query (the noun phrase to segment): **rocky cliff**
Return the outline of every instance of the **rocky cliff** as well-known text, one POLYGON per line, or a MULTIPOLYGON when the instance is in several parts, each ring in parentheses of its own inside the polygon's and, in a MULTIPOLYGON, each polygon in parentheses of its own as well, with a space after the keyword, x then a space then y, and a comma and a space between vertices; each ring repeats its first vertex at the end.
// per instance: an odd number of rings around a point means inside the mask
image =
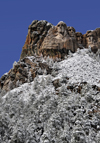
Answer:
POLYGON ((44 39, 47 35, 49 30, 53 25, 52 24, 47 22, 48 21, 43 20, 39 21, 38 20, 34 20, 28 28, 28 35, 27 35, 25 43, 23 47, 21 55, 21 59, 27 56, 33 56, 34 54, 38 54, 39 56, 39 50, 41 45, 44 40, 44 39))
POLYGON ((77 31, 73 28, 74 27, 68 26, 63 22, 61 21, 55 26, 48 22, 44 20, 38 21, 39 20, 34 20, 28 28, 28 35, 27 35, 25 43, 22 49, 22 52, 19 60, 17 64, 16 62, 13 67, 8 73, 8 74, 2 76, 0 80, 0 86, 1 90, 5 92, 10 90, 10 88, 12 89, 18 86, 18 83, 22 84, 26 82, 28 82, 28 76, 31 75, 31 80, 34 80, 35 76, 37 75, 39 68, 46 69, 48 74, 50 71, 48 65, 43 64, 40 59, 43 59, 43 57, 51 57, 54 61, 58 60, 56 59, 63 60, 65 56, 67 56, 70 51, 73 53, 77 51, 78 47, 80 49, 91 47, 92 52, 96 53, 100 47, 100 28, 97 28, 93 31, 87 31, 86 34, 83 34, 79 32, 75 32, 77 31), (28 57, 33 56, 34 58, 32 59, 28 57))
POLYGON ((51 24, 46 21, 42 21, 34 20, 28 29, 28 34, 24 45, 22 51, 20 59, 21 57, 21 59, 27 56, 32 56, 35 54, 39 55, 48 56, 55 58, 56 57, 60 58, 64 58, 65 55, 68 54, 68 51, 74 52, 79 48, 88 48, 90 45, 91 47, 93 52, 97 52, 97 51, 100 47, 100 28, 98 28, 92 31, 87 31, 86 34, 83 34, 79 32, 75 32, 77 31, 72 27, 68 26, 63 22, 61 21, 55 26, 51 24))

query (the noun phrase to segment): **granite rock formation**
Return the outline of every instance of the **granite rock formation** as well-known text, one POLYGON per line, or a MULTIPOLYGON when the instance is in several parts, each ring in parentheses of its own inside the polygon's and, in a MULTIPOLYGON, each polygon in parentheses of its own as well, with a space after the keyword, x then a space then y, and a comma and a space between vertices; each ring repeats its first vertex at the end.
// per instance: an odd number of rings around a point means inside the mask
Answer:
POLYGON ((38 54, 39 56, 39 50, 42 43, 47 34, 49 29, 53 26, 52 24, 44 20, 38 21, 39 20, 34 20, 31 24, 30 26, 29 24, 28 31, 28 35, 27 35, 25 43, 22 50, 21 57, 20 57, 21 59, 27 56, 33 56, 34 54, 38 54))
POLYGON ((76 32, 75 28, 70 26, 68 26, 62 21, 61 21, 55 26, 51 24, 44 20, 38 21, 39 20, 34 20, 28 29, 28 34, 26 38, 25 44, 24 44, 20 58, 21 59, 28 56, 34 56, 34 54, 46 56, 49 56, 55 59, 56 57, 59 58, 64 58, 65 55, 68 55, 69 50, 74 53, 75 52, 76 52, 78 48, 82 49, 83 48, 88 48, 89 46, 91 47, 93 52, 96 53, 97 51, 100 47, 100 28, 98 28, 92 31, 87 31, 86 34, 83 34, 79 32, 76 32))
POLYGON ((75 38, 75 33, 72 34, 74 35, 72 38, 71 36, 73 35, 69 35, 68 31, 67 26, 64 22, 60 21, 57 25, 58 26, 55 26, 49 30, 48 34, 45 38, 40 48, 40 53, 42 53, 44 57, 45 56, 49 56, 54 58, 56 57, 60 58, 64 58, 65 55, 67 55, 69 50, 72 50, 70 51, 75 52, 77 50, 77 46, 78 46, 75 38))

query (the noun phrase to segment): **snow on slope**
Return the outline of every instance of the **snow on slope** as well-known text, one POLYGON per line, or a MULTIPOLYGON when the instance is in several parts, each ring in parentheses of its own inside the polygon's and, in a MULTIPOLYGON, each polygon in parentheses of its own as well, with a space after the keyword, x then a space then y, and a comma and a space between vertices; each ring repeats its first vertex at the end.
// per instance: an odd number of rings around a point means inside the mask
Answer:
POLYGON ((88 53, 88 49, 83 49, 71 55, 71 57, 66 60, 63 60, 63 61, 59 63, 58 68, 59 66, 61 70, 59 72, 58 77, 61 76, 61 77, 65 75, 65 76, 69 77, 69 83, 74 84, 72 83, 86 82, 90 83, 88 84, 100 86, 100 64, 97 60, 92 58, 93 57, 90 57, 88 53))
POLYGON ((3 143, 62 143, 100 143, 100 92, 95 89, 94 91, 91 84, 95 84, 99 86, 100 74, 100 64, 98 59, 99 57, 95 60, 95 55, 90 54, 89 50, 83 49, 74 54, 70 54, 69 58, 62 61, 58 63, 54 63, 53 67, 56 72, 55 77, 54 74, 48 75, 39 75, 35 78, 33 82, 23 84, 19 87, 12 90, 2 97, 0 94, 0 142, 3 143), (82 93, 72 92, 66 88, 68 84, 77 83, 83 81, 87 81, 87 84, 83 86, 82 93), (52 82, 56 79, 63 79, 67 76, 70 79, 66 82, 61 81, 59 89, 59 93, 57 94, 52 82))
POLYGON ((37 76, 34 80, 33 82, 27 83, 24 84, 19 87, 12 90, 6 94, 2 97, 3 99, 10 98, 10 93, 12 97, 12 94, 17 94, 17 98, 20 98, 18 99, 24 101, 24 103, 28 103, 29 102, 32 94, 37 95, 37 98, 41 97, 42 95, 44 96, 47 94, 45 93, 51 94, 55 94, 55 92, 53 84, 51 84, 52 80, 51 78, 53 77, 49 75, 45 76, 47 75, 43 75, 41 76, 37 76))
MULTIPOLYGON (((58 72, 56 73, 55 77, 54 77, 50 75, 49 78, 52 78, 49 80, 54 81, 56 79, 60 79, 66 77, 70 78, 69 79, 67 85, 72 84, 86 82, 90 84, 91 85, 96 85, 100 87, 100 61, 98 61, 92 57, 89 54, 89 49, 80 49, 82 50, 77 49, 79 50, 76 53, 72 54, 71 52, 68 58, 62 61, 57 63, 56 61, 53 66, 55 71, 57 69, 58 72), (55 65, 56 63, 56 67, 55 65)), ((17 94, 20 94, 20 99, 22 96, 23 100, 28 101, 29 95, 27 97, 27 88, 30 92, 33 91, 33 87, 34 81, 33 82, 24 84, 18 88, 13 89, 11 92, 17 92, 17 94), (23 94, 23 90, 24 92, 24 97, 23 94)), ((44 83, 45 88, 46 86, 46 82, 48 81, 46 81, 48 77, 47 75, 41 75, 37 77, 38 79, 37 84, 41 83, 42 87, 44 83), (44 81, 42 80, 44 79, 44 81)), ((33 57, 29 57, 31 60, 32 62, 33 57)), ((43 62, 47 62, 43 59, 43 62)), ((54 90, 52 87, 48 87, 54 90)), ((48 89, 47 89, 48 91, 50 90, 48 89)), ((91 54, 93 54, 92 52, 91 54)), ((39 88, 41 88, 40 86, 39 88)), ((7 96, 6 94, 5 96, 7 96)))

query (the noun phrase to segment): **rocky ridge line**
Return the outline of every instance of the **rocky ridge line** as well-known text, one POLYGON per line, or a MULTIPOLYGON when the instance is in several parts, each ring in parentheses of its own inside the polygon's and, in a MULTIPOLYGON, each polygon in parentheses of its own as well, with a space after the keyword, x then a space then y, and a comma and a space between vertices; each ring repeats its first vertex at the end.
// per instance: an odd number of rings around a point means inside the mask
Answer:
POLYGON ((31 24, 28 29, 28 34, 26 38, 25 44, 24 44, 20 58, 21 59, 22 59, 27 56, 34 56, 34 54, 36 54, 40 56, 41 54, 44 56, 49 56, 53 58, 64 58, 65 55, 67 55, 69 50, 71 50, 71 52, 77 52, 75 51, 79 48, 81 49, 84 48, 89 48, 87 47, 91 46, 93 52, 96 53, 99 48, 100 50, 100 28, 96 28, 95 30, 90 30, 85 33, 87 34, 83 34, 80 32, 76 32, 75 28, 70 26, 68 26, 62 21, 61 21, 55 26, 48 22, 44 20, 38 21, 39 20, 34 20, 31 24))
POLYGON ((68 54, 71 50, 72 53, 76 52, 78 48, 81 49, 91 47, 92 52, 97 53, 97 52, 100 48, 100 28, 98 28, 93 31, 88 31, 83 35, 82 33, 78 32, 72 27, 68 26, 63 22, 61 21, 55 26, 48 22, 44 20, 38 21, 39 20, 34 20, 31 24, 28 29, 28 34, 24 45, 22 51, 19 61, 14 63, 13 67, 8 73, 3 75, 0 80, 0 88, 1 92, 3 91, 4 93, 10 90, 19 86, 24 83, 28 82, 33 81, 37 74, 43 74, 45 71, 48 75, 52 73, 52 67, 49 67, 48 63, 44 63, 43 60, 45 59, 52 58, 51 62, 59 61, 63 60, 68 54))

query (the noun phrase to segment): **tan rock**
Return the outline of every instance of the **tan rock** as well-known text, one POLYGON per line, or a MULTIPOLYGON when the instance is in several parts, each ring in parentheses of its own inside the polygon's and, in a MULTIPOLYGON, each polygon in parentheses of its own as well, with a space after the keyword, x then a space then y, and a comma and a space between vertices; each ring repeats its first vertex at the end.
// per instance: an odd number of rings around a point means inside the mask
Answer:
POLYGON ((83 36, 81 32, 76 32, 76 39, 78 43, 78 44, 82 44, 83 38, 83 36))
POLYGON ((91 46, 91 47, 96 44, 97 40, 97 35, 96 31, 87 31, 86 36, 86 42, 87 46, 91 46))
POLYGON ((97 42, 98 46, 97 46, 99 50, 100 48, 100 28, 96 28, 95 30, 97 34, 97 42))
POLYGON ((70 37, 75 38, 76 38, 75 32, 77 31, 74 29, 74 27, 67 26, 69 27, 66 29, 68 29, 68 33, 70 37))
POLYGON ((78 44, 78 46, 81 50, 83 47, 83 36, 81 32, 77 32, 75 33, 76 35, 76 40, 78 44))
POLYGON ((57 25, 57 26, 54 27, 49 30, 48 34, 45 38, 40 48, 40 54, 42 51, 43 56, 47 56, 49 55, 50 57, 54 57, 63 58, 67 53, 68 55, 68 51, 71 50, 73 52, 75 52, 76 51, 78 46, 77 47, 77 43, 75 37, 71 38, 73 37, 70 37, 68 31, 67 26, 64 22, 60 21, 57 25))
POLYGON ((4 83, 3 88, 1 89, 8 91, 9 91, 9 82, 11 81, 9 77, 4 83))
POLYGON ((44 20, 38 21, 39 20, 34 20, 31 24, 28 29, 28 35, 27 35, 25 43, 23 47, 20 59, 23 59, 24 57, 31 56, 35 54, 39 55, 48 56, 48 55, 53 58, 56 59, 56 57, 59 58, 63 58, 69 51, 70 49, 73 53, 74 52, 78 49, 76 48, 88 48, 90 45, 91 47, 93 52, 96 52, 99 48, 100 50, 100 28, 98 28, 92 31, 90 30, 85 33, 87 34, 82 35, 82 33, 78 32, 73 28, 75 27, 68 26, 62 21, 61 21, 55 26, 54 26, 51 24, 44 20))
POLYGON ((32 67, 30 70, 33 81, 35 77, 36 77, 37 73, 36 69, 32 69, 32 67))
POLYGON ((95 30, 97 34, 97 37, 100 38, 100 28, 96 28, 95 30))
POLYGON ((83 43, 83 47, 87 48, 86 45, 86 34, 83 34, 83 38, 82 43, 83 43))
POLYGON ((93 31, 87 31, 86 34, 86 47, 88 48, 90 46, 93 52, 96 53, 98 50, 99 47, 98 44, 99 46, 98 37, 96 30, 93 31))
POLYGON ((22 53, 21 54, 20 59, 22 59, 27 56, 31 56, 35 54, 35 53, 38 54, 39 50, 40 47, 43 41, 46 36, 48 31, 52 26, 53 25, 44 20, 38 21, 39 20, 34 20, 30 26, 29 25, 28 31, 28 35, 27 35, 25 43, 22 49, 22 53))

